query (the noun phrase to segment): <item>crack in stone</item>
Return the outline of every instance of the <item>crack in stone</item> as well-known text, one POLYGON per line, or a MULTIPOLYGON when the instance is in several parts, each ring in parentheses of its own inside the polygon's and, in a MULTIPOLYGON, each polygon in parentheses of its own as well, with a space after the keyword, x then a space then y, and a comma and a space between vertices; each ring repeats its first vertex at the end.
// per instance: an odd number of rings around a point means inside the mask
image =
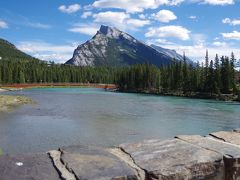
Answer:
POLYGON ((209 134, 210 136, 216 139, 221 141, 226 142, 226 140, 222 138, 216 136, 212 134, 209 134))
POLYGON ((69 170, 65 164, 61 161, 61 156, 62 152, 57 150, 53 150, 48 152, 49 156, 50 157, 52 161, 54 166, 58 172, 60 176, 61 179, 66 180, 77 180, 77 179, 74 173, 70 171, 69 170))
POLYGON ((140 180, 144 180, 148 179, 147 176, 148 175, 147 171, 138 166, 130 154, 126 152, 123 148, 119 147, 114 148, 108 149, 107 148, 108 152, 109 152, 116 156, 126 163, 132 168, 136 171, 137 177, 140 180))

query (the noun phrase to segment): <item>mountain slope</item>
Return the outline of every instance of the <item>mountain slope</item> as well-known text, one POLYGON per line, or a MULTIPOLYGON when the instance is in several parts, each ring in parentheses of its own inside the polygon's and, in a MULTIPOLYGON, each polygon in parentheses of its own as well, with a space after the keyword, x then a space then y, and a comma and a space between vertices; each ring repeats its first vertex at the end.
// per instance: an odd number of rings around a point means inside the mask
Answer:
MULTIPOLYGON (((178 60, 182 61, 184 60, 182 55, 179 54, 174 50, 163 48, 159 46, 153 45, 152 43, 151 47, 152 47, 158 51, 158 52, 166 55, 167 56, 172 57, 170 58, 178 60)), ((190 64, 194 64, 194 62, 190 59, 186 57, 186 61, 190 64)))
POLYGON ((14 45, 7 41, 3 39, 0 39, 0 57, 1 57, 0 59, 9 59, 13 60, 28 59, 36 59, 32 57, 33 56, 28 55, 25 53, 17 49, 14 45))
POLYGON ((135 64, 146 63, 153 64, 159 66, 164 65, 168 65, 174 62, 173 58, 163 53, 158 52, 157 50, 137 40, 133 37, 128 34, 121 31, 115 28, 110 27, 102 25, 96 35, 90 40, 78 46, 75 50, 73 56, 70 60, 65 63, 78 66, 122 66, 135 64))

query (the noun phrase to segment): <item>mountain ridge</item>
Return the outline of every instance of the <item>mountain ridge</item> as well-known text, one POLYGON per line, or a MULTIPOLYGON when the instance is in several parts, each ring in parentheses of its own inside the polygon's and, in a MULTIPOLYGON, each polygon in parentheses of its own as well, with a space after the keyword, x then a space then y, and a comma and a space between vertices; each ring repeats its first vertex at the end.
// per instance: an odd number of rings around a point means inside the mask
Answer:
POLYGON ((0 38, 0 59, 12 59, 16 60, 23 59, 37 59, 27 54, 16 48, 16 46, 8 41, 4 39, 0 38))

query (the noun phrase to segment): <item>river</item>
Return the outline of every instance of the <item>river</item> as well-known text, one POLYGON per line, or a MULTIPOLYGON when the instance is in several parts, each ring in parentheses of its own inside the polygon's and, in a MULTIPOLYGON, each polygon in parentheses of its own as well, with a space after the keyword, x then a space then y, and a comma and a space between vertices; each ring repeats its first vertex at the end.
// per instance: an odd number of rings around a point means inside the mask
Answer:
POLYGON ((24 95, 31 98, 37 103, 33 105, 26 105, 19 107, 11 112, 0 114, 0 146, 4 153, 14 154, 43 152, 63 146, 83 144, 86 145, 94 145, 106 147, 117 145, 121 143, 134 142, 146 139, 161 139, 170 138, 180 134, 198 134, 205 135, 213 131, 226 130, 230 130, 234 128, 240 127, 240 105, 239 103, 210 100, 188 99, 189 98, 122 93, 107 92, 103 89, 87 88, 36 88, 17 91, 8 92, 4 94, 17 95, 24 95))

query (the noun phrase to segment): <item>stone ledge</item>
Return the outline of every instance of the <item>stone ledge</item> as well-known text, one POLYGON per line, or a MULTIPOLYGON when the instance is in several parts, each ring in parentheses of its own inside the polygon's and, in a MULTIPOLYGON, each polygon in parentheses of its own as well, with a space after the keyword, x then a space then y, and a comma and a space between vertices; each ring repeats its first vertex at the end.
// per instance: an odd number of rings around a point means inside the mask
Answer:
POLYGON ((83 145, 75 146, 63 147, 58 150, 54 150, 47 153, 31 155, 4 155, 0 156, 0 180, 23 180, 27 179, 46 180, 57 180, 61 179, 72 180, 80 179, 99 180, 117 179, 122 180, 149 180, 153 180, 160 179, 165 180, 186 179, 206 179, 221 180, 240 179, 240 151, 239 138, 240 134, 238 130, 229 132, 223 131, 211 133, 210 135, 205 137, 197 135, 184 135, 178 136, 172 139, 162 140, 147 140, 137 143, 122 144, 117 147, 105 149, 97 147, 81 146, 83 145))

